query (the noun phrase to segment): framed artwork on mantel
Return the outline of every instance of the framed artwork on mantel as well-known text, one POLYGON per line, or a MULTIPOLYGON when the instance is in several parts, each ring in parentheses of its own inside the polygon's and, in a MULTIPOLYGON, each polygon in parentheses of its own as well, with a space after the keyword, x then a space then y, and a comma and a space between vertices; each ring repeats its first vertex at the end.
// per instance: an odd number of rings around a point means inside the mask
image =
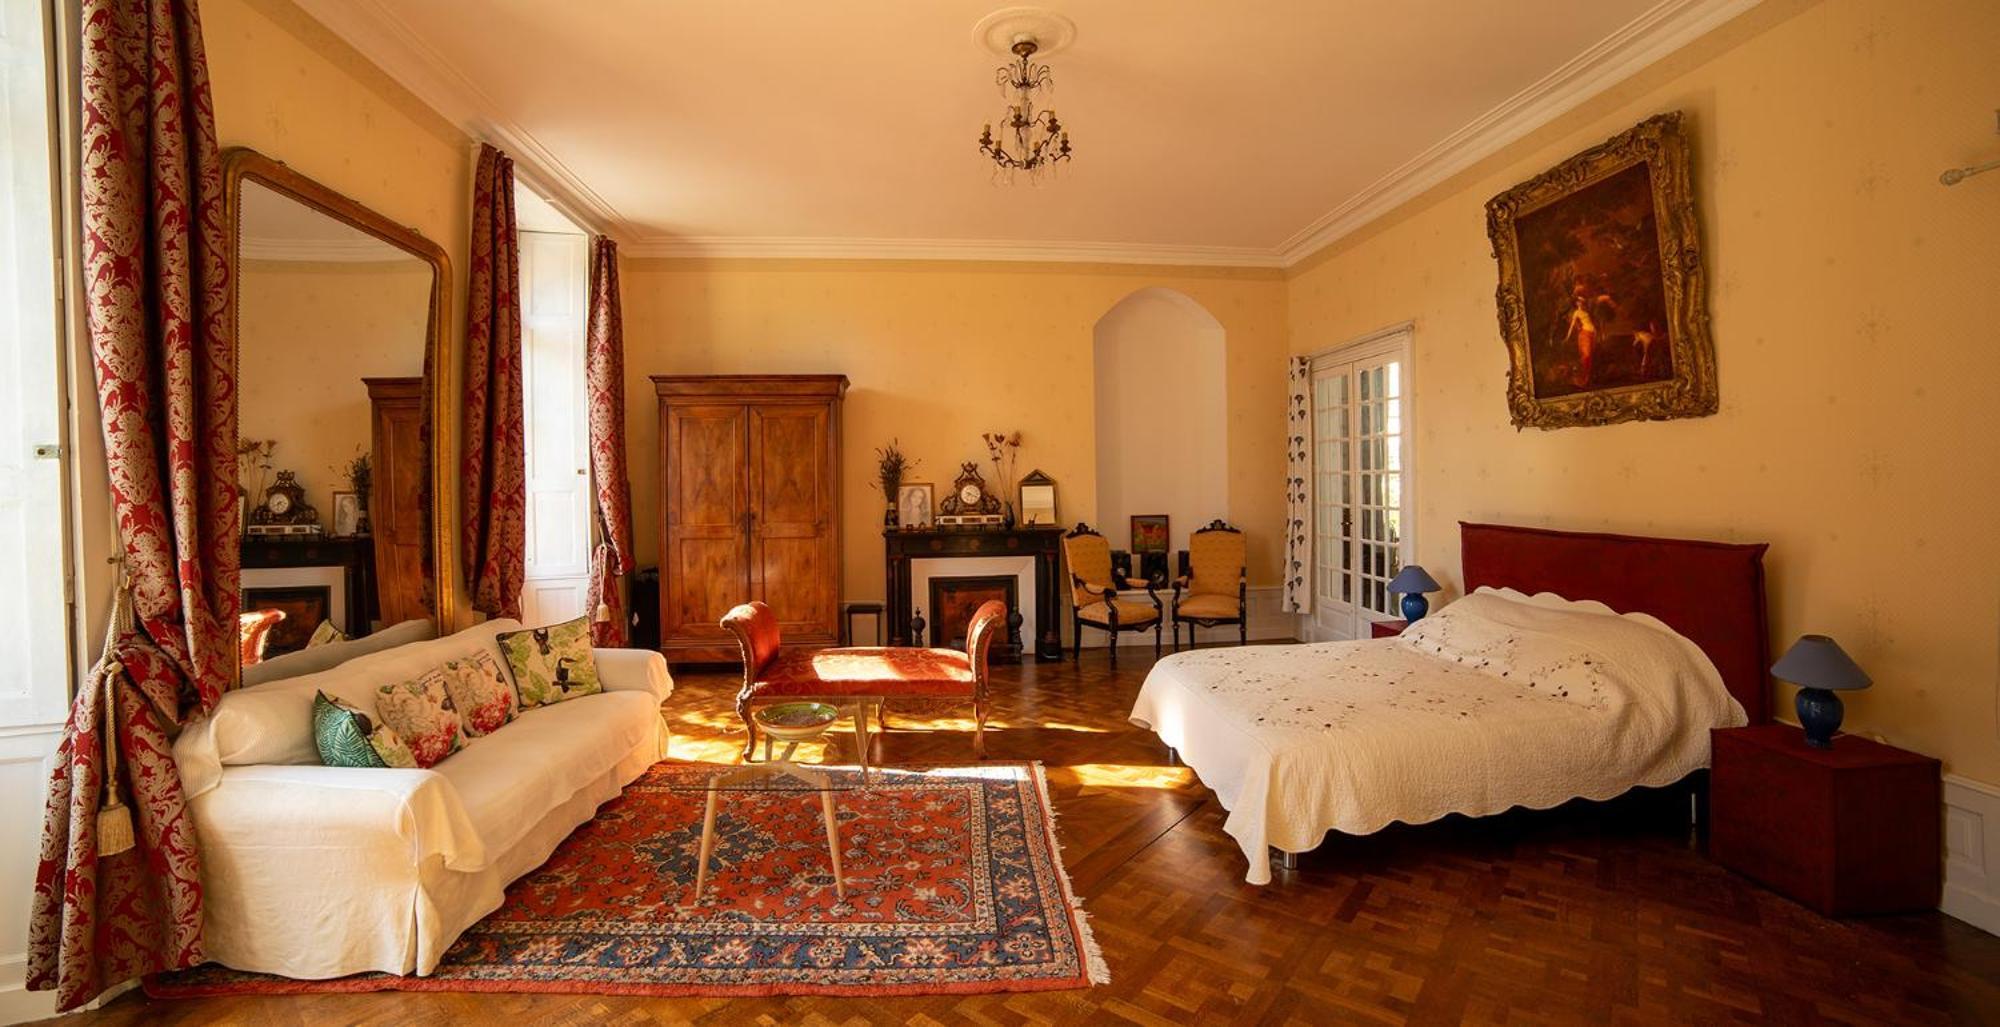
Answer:
POLYGON ((1037 468, 1021 479, 1018 485, 1019 496, 1017 522, 1023 525, 1059 525, 1054 480, 1037 468))
POLYGON ((1659 115, 1491 199, 1487 205, 1488 232, 1498 264, 1497 319, 1511 359, 1507 398, 1513 425, 1546 429, 1702 416, 1716 413, 1719 403, 1688 147, 1678 112, 1659 115))

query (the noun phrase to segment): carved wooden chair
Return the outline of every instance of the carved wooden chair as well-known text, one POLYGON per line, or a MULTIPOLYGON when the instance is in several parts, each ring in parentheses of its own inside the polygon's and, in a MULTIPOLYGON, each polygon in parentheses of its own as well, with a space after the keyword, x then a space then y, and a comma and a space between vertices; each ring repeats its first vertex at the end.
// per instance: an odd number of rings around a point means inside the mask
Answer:
POLYGON ((1188 625, 1189 648, 1195 647, 1195 626, 1212 627, 1233 623, 1239 627, 1239 644, 1247 644, 1247 558, 1245 537, 1240 530, 1218 519, 1192 534, 1189 549, 1179 552, 1179 575, 1173 583, 1174 651, 1180 650, 1180 628, 1183 623, 1188 625))
POLYGON ((1143 589, 1151 604, 1119 596, 1120 587, 1113 571, 1110 545, 1102 535, 1082 522, 1062 537, 1064 554, 1069 566, 1072 589, 1074 658, 1080 661, 1083 627, 1088 626, 1110 634, 1110 659, 1116 666, 1118 633, 1151 630, 1155 633, 1155 654, 1160 653, 1165 612, 1160 599, 1150 583, 1140 578, 1125 578, 1122 583, 1125 588, 1143 589))
POLYGON ((818 701, 835 705, 852 704, 860 765, 866 770, 869 747, 867 720, 871 705, 879 711, 887 700, 971 700, 974 711, 974 752, 983 760, 990 652, 996 634, 1005 628, 1006 606, 991 599, 976 610, 968 628, 966 650, 906 647, 857 647, 784 650, 776 617, 763 602, 735 606, 720 622, 737 637, 743 661, 743 683, 734 705, 747 730, 743 759, 752 758, 758 733, 752 707, 783 701, 818 701))

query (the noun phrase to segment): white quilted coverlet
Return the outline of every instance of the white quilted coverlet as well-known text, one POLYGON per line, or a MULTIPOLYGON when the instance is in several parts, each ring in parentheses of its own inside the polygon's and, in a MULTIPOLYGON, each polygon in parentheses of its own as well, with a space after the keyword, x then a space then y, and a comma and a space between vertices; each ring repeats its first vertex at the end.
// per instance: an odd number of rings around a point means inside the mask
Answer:
POLYGON ((1486 815, 1516 807, 1547 808, 1575 798, 1607 799, 1637 786, 1665 786, 1709 764, 1709 728, 1743 725, 1747 718, 1700 649, 1651 616, 1615 613, 1600 604, 1483 588, 1421 621, 1396 639, 1205 650, 1172 655, 1156 664, 1141 689, 1130 718, 1173 746, 1230 813, 1224 828, 1243 848, 1252 885, 1270 882, 1269 847, 1297 853, 1315 848, 1328 830, 1365 835, 1396 821, 1422 824, 1451 813, 1486 815))

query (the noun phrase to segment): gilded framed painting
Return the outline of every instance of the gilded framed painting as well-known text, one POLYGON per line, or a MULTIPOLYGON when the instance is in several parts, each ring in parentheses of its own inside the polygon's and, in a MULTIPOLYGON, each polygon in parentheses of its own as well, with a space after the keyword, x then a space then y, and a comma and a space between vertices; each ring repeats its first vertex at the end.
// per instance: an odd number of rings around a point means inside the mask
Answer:
POLYGON ((1715 413, 1719 403, 1688 148, 1678 111, 1656 116, 1491 199, 1487 205, 1488 230, 1499 272, 1497 319, 1511 358, 1507 402, 1514 427, 1556 428, 1703 416, 1715 413))

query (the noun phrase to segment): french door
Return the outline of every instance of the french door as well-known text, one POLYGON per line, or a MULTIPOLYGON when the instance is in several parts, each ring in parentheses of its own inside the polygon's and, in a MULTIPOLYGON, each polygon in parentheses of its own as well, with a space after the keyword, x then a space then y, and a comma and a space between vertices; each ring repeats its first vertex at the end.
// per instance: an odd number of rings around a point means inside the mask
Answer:
POLYGON ((1408 351, 1410 331, 1405 327, 1372 336, 1315 358, 1312 365, 1313 611, 1309 633, 1316 639, 1367 638, 1371 621, 1396 619, 1398 599, 1386 586, 1402 567, 1410 545, 1408 351))

